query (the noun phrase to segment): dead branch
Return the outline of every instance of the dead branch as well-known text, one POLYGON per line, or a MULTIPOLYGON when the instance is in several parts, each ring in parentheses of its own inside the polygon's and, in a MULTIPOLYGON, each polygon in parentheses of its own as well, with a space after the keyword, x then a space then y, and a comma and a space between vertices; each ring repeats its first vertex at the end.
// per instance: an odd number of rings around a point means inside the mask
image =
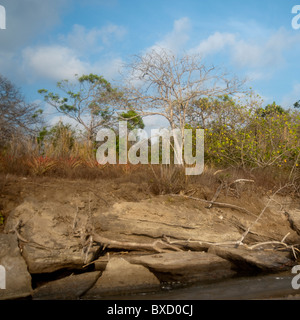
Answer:
MULTIPOLYGON (((203 249, 208 248, 211 246, 228 246, 232 247, 232 246, 236 245, 236 241, 216 242, 209 242, 198 240, 171 240, 167 237, 164 237, 164 240, 170 244, 174 245, 175 244, 182 247, 198 251, 202 251, 203 249)), ((297 257, 296 252, 300 253, 300 250, 295 246, 297 245, 289 245, 283 242, 288 237, 289 233, 280 241, 271 241, 258 243, 250 246, 246 244, 242 243, 241 245, 250 250, 254 250, 257 248, 269 245, 275 245, 284 247, 286 249, 290 249, 292 252, 295 259, 297 259, 297 257)))
POLYGON ((86 264, 88 260, 88 256, 93 243, 93 236, 90 236, 88 240, 88 244, 85 254, 85 258, 84 263, 86 264))
POLYGON ((290 232, 288 232, 281 241, 282 242, 284 242, 286 239, 290 234, 290 232))
POLYGON ((269 206, 273 199, 276 195, 280 191, 290 185, 288 184, 286 184, 286 185, 280 188, 271 196, 266 205, 261 212, 257 217, 255 220, 248 228, 242 236, 240 240, 238 242, 237 240, 236 246, 237 248, 240 244, 241 245, 245 238, 248 234, 254 225, 259 221, 266 210, 269 206))
POLYGON ((251 246, 247 246, 248 249, 253 250, 259 247, 269 245, 281 245, 287 248, 290 248, 291 246, 286 244, 286 243, 279 241, 268 241, 259 243, 256 244, 251 246))
POLYGON ((244 179, 238 179, 229 184, 229 188, 230 187, 235 184, 238 183, 242 183, 249 182, 254 183, 255 181, 254 180, 244 179))
POLYGON ((217 246, 224 246, 229 245, 227 246, 235 245, 236 243, 236 241, 231 241, 217 242, 213 242, 198 240, 193 240, 189 239, 185 240, 171 240, 168 237, 164 236, 164 240, 168 243, 173 245, 174 244, 181 246, 188 247, 191 245, 192 248, 196 247, 193 245, 198 245, 201 247, 208 247, 212 245, 217 246))
POLYGON ((79 209, 77 205, 76 209, 76 213, 73 221, 72 229, 74 233, 77 226, 77 221, 79 209))
POLYGON ((211 209, 210 208, 214 205, 213 204, 217 199, 220 193, 223 188, 224 184, 222 181, 221 183, 213 197, 210 204, 209 204, 207 208, 211 209))
POLYGON ((233 191, 237 197, 240 197, 240 191, 238 186, 240 185, 244 185, 246 183, 252 183, 256 182, 254 180, 246 179, 238 179, 232 182, 227 185, 226 184, 227 192, 228 194, 228 191, 233 191))
POLYGON ((93 237, 93 241, 102 245, 106 245, 108 248, 115 249, 136 250, 142 250, 158 252, 158 253, 167 252, 171 250, 174 251, 182 251, 182 250, 173 245, 167 243, 161 240, 157 240, 152 243, 139 243, 123 241, 118 241, 106 238, 96 234, 94 234, 93 237))
POLYGON ((65 248, 61 248, 49 247, 45 246, 34 241, 30 241, 24 238, 20 233, 20 229, 23 225, 23 222, 20 220, 18 220, 16 224, 12 229, 7 232, 10 233, 15 233, 17 237, 18 241, 20 241, 29 245, 39 248, 51 251, 54 250, 60 250, 65 248))
POLYGON ((257 216, 251 212, 246 209, 232 204, 216 202, 206 200, 189 196, 181 194, 170 194, 170 196, 174 196, 179 197, 177 196, 188 198, 196 201, 200 201, 206 203, 212 204, 215 206, 228 208, 236 210, 241 211, 250 215, 256 218, 257 216))
POLYGON ((295 259, 296 261, 297 259, 297 257, 296 250, 299 254, 300 252, 300 250, 293 245, 289 245, 283 242, 279 241, 269 241, 267 242, 258 243, 256 244, 251 246, 247 246, 248 249, 253 250, 259 247, 260 247, 268 245, 273 245, 282 246, 287 249, 290 249, 292 252, 295 259))

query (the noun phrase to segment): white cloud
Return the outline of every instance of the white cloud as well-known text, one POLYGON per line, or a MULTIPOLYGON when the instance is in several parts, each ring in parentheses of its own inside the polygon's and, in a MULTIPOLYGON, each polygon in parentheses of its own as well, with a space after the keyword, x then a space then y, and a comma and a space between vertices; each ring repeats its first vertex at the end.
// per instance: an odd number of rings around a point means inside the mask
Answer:
POLYGON ((165 117, 158 115, 153 115, 149 116, 143 117, 143 121, 145 125, 145 129, 148 134, 149 138, 151 135, 151 130, 156 129, 169 128, 170 126, 169 122, 168 121, 165 117))
POLYGON ((58 81, 62 79, 68 79, 73 78, 75 74, 99 73, 105 77, 111 78, 117 74, 123 62, 121 58, 111 55, 102 56, 100 61, 100 55, 95 59, 93 55, 110 46, 112 42, 122 40, 126 32, 125 27, 109 24, 99 29, 95 28, 89 30, 80 25, 74 25, 72 30, 69 34, 60 36, 57 44, 28 47, 23 50, 22 55, 23 70, 34 80, 41 78, 58 81))
POLYGON ((248 81, 253 81, 260 80, 264 79, 264 80, 272 78, 270 74, 267 74, 263 71, 261 71, 257 69, 258 70, 254 70, 246 72, 246 79, 250 80, 248 81))
POLYGON ((113 41, 111 40, 115 40, 119 41, 123 39, 127 32, 127 30, 122 26, 120 26, 112 24, 109 24, 98 30, 98 33, 101 38, 101 39, 104 44, 108 45, 113 41))
POLYGON ((189 32, 191 28, 191 24, 189 18, 185 17, 179 19, 174 21, 174 23, 172 31, 165 36, 162 40, 157 42, 151 47, 146 50, 149 51, 154 50, 159 51, 160 48, 166 49, 172 51, 173 53, 177 53, 184 48, 190 37, 189 36, 189 32))
POLYGON ((210 36, 206 39, 201 42, 197 47, 190 50, 191 53, 198 53, 204 57, 210 54, 218 53, 222 50, 227 46, 231 46, 235 44, 236 40, 236 36, 234 34, 230 33, 225 33, 215 32, 214 34, 210 36))
POLYGON ((169 122, 168 121, 165 117, 158 115, 151 115, 143 118, 143 123, 144 121, 145 126, 153 128, 157 128, 158 129, 164 127, 169 126, 169 122))
POLYGON ((285 53, 300 41, 300 35, 295 35, 287 31, 283 28, 280 29, 272 33, 261 30, 261 36, 254 39, 242 38, 243 35, 223 32, 216 32, 208 37, 208 38, 200 42, 198 46, 190 50, 191 53, 198 53, 205 57, 212 54, 224 53, 225 51, 229 53, 232 64, 240 68, 246 68, 249 70, 248 74, 256 79, 268 78, 273 71, 283 66, 286 61, 285 58, 285 53))
POLYGON ((95 74, 96 73, 103 75, 106 79, 113 79, 118 76, 124 64, 124 61, 119 57, 111 57, 102 60, 98 62, 90 67, 91 71, 91 73, 93 69, 95 74))
POLYGON ((75 128, 83 129, 83 127, 82 126, 78 124, 78 122, 71 118, 65 115, 61 115, 59 116, 55 116, 50 119, 49 122, 48 122, 51 127, 54 126, 60 122, 62 122, 64 124, 68 124, 75 128))
POLYGON ((44 46, 33 48, 30 47, 23 50, 23 66, 24 72, 30 75, 32 81, 40 78, 58 81, 64 79, 73 79, 75 74, 81 75, 84 74, 95 73, 103 76, 108 79, 111 79, 118 74, 119 71, 123 64, 123 59, 116 57, 112 57, 94 62, 84 60, 75 50, 67 47, 56 45, 51 46, 44 46))
POLYGON ((63 79, 72 77, 76 74, 81 74, 85 73, 88 68, 88 63, 81 61, 75 52, 71 49, 67 47, 59 46, 43 46, 34 48, 29 47, 23 50, 23 63, 24 67, 32 76, 37 78, 41 77, 57 81, 63 79))
POLYGON ((41 34, 59 22, 63 10, 69 2, 69 0, 46 0, 42 1, 38 0, 18 1, 6 0, 1 0, 1 4, 6 8, 7 27, 5 32, 0 32, 0 52, 7 51, 13 52, 17 49, 21 47, 38 34, 41 34))
POLYGON ((121 41, 127 33, 126 29, 122 26, 120 26, 109 23, 109 24, 100 28, 93 28, 89 30, 84 27, 84 26, 76 24, 73 27, 71 32, 67 35, 61 35, 60 40, 66 43, 70 47, 80 52, 97 52, 101 51, 105 47, 109 46, 115 41, 121 41))
MULTIPOLYGON (((191 28, 191 24, 189 18, 184 17, 174 21, 172 31, 168 33, 159 41, 158 41, 153 45, 145 49, 143 53, 145 57, 150 53, 150 54, 154 51, 159 54, 160 54, 166 51, 176 55, 177 54, 186 47, 186 45, 189 39, 189 32, 191 28)), ((132 74, 128 74, 125 69, 126 74, 123 74, 130 85, 137 87, 144 85, 144 81, 140 79, 141 74, 139 70, 130 70, 132 74)))
POLYGON ((19 1, 5 0, 1 0, 1 4, 6 8, 6 13, 7 27, 5 32, 0 32, 0 66, 1 74, 7 76, 10 80, 19 85, 27 80, 27 74, 22 73, 23 68, 20 64, 20 56, 22 49, 26 45, 33 39, 38 36, 44 34, 48 31, 60 21, 62 13, 71 0, 46 0, 42 1, 38 0, 19 1))
POLYGON ((237 41, 233 44, 232 51, 232 57, 234 62, 243 67, 246 66, 254 68, 269 67, 281 66, 285 61, 284 58, 284 54, 291 46, 300 40, 283 29, 280 29, 266 39, 259 39, 255 44, 253 41, 249 42, 242 40, 237 41))

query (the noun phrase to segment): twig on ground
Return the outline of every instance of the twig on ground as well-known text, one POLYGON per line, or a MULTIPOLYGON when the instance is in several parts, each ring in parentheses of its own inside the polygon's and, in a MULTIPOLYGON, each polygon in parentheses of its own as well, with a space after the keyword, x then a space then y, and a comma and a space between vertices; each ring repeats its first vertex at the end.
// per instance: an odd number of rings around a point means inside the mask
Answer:
POLYGON ((283 238, 281 241, 282 242, 284 242, 286 239, 290 234, 290 232, 288 232, 283 238))
POLYGON ((77 226, 77 221, 79 209, 77 205, 76 209, 76 213, 73 221, 73 227, 72 225, 73 232, 74 232, 77 226))
POLYGON ((158 253, 167 252, 171 250, 174 251, 183 251, 177 247, 167 243, 161 240, 157 240, 152 243, 140 243, 123 241, 119 241, 113 240, 94 234, 93 237, 94 242, 100 243, 103 245, 107 245, 108 248, 118 249, 135 250, 142 250, 160 252, 158 253))
POLYGON ((234 184, 238 183, 242 183, 249 182, 254 183, 255 181, 254 180, 244 179, 238 179, 229 184, 229 188, 230 187, 234 184))
POLYGON ((206 207, 210 209, 213 205, 214 203, 217 199, 220 193, 224 186, 224 184, 222 181, 221 183, 213 197, 210 204, 206 207))
POLYGON ((232 241, 216 242, 211 242, 199 240, 193 240, 189 239, 185 240, 170 240, 168 237, 164 236, 165 241, 170 244, 175 244, 183 246, 185 246, 188 244, 198 244, 201 246, 208 246, 213 245, 218 246, 218 245, 222 246, 227 245, 233 245, 237 242, 236 241, 232 241))
POLYGON ((244 208, 234 205, 226 203, 215 202, 202 199, 189 196, 180 194, 170 194, 170 196, 178 197, 182 197, 191 199, 197 201, 198 201, 215 205, 215 206, 229 208, 241 211, 246 213, 256 218, 257 216, 251 212, 244 208))

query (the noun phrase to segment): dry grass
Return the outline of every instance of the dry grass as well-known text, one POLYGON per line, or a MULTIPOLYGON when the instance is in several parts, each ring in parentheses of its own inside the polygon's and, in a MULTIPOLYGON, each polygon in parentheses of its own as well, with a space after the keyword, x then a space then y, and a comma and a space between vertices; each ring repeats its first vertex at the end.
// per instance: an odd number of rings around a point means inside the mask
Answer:
POLYGON ((152 174, 153 175, 149 177, 150 191, 157 195, 162 194, 175 193, 179 193, 184 190, 185 190, 188 184, 188 178, 185 174, 185 170, 182 166, 170 165, 160 165, 152 166, 154 165, 149 165, 151 169, 152 174))
POLYGON ((266 168, 246 171, 238 168, 226 168, 206 167, 203 173, 198 176, 186 176, 183 166, 169 165, 100 165, 96 160, 91 151, 86 144, 76 142, 71 149, 67 149, 65 143, 61 143, 63 150, 59 151, 52 144, 44 145, 42 150, 39 149, 39 145, 32 141, 27 140, 21 141, 16 139, 12 141, 7 149, 0 152, 0 173, 22 176, 29 176, 52 177, 56 178, 93 180, 98 179, 120 179, 125 182, 142 183, 147 183, 151 192, 156 195, 174 193, 174 194, 187 191, 193 187, 200 188, 204 186, 214 191, 222 182, 225 187, 237 179, 251 179, 255 181, 253 185, 249 187, 251 192, 269 192, 275 190, 289 182, 293 181, 293 187, 286 191, 298 196, 300 195, 300 169, 298 166, 293 172, 293 176, 291 176, 291 170, 282 168, 266 168))

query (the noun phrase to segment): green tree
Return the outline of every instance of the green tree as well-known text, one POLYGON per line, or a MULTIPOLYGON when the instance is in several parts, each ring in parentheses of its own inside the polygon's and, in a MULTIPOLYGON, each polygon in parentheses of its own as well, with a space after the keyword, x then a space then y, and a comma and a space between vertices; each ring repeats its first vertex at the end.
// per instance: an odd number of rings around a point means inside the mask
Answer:
POLYGON ((74 120, 84 127, 90 147, 92 147, 95 136, 100 127, 109 126, 116 120, 115 113, 116 105, 122 96, 122 93, 112 86, 107 80, 100 76, 93 74, 76 76, 76 83, 72 83, 68 80, 64 80, 57 83, 57 87, 65 94, 62 96, 56 93, 49 92, 48 90, 44 89, 37 91, 44 96, 44 100, 52 106, 59 112, 74 120))
POLYGON ((130 110, 126 112, 122 112, 119 116, 119 119, 122 120, 126 120, 127 122, 127 126, 129 130, 138 129, 144 129, 145 126, 143 120, 141 116, 137 114, 137 113, 134 109, 130 109, 130 110))
POLYGON ((61 157, 65 157, 69 155, 74 145, 75 141, 75 135, 76 135, 75 131, 70 124, 64 124, 60 121, 49 129, 45 127, 39 132, 37 139, 41 152, 46 155, 51 156, 61 157), (49 154, 45 154, 45 150, 49 154))
POLYGON ((190 116, 191 122, 190 129, 203 126, 205 130, 205 156, 206 162, 215 165, 241 167, 245 168, 268 167, 287 167, 294 164, 299 154, 300 148, 300 119, 298 111, 285 110, 274 102, 262 108, 263 101, 257 96, 252 93, 241 100, 234 100, 229 96, 221 96, 217 98, 195 100, 194 111, 190 116))
POLYGON ((287 111, 283 109, 280 105, 277 105, 274 101, 272 104, 268 104, 265 108, 258 108, 257 110, 257 114, 263 117, 270 116, 270 115, 279 114, 281 115, 287 113, 287 111))

